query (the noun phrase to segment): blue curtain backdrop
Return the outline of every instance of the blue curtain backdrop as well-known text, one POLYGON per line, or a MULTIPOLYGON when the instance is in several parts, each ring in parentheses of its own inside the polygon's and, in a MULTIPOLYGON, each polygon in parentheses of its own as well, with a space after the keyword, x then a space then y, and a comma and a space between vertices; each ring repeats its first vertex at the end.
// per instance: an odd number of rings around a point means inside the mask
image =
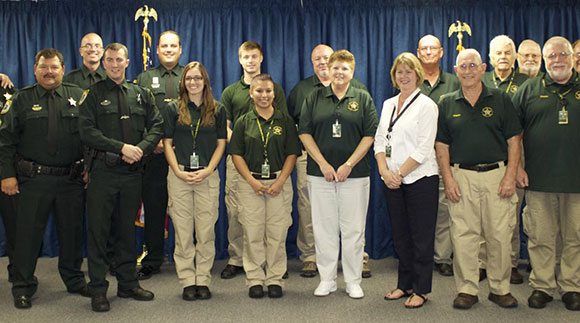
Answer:
MULTIPOLYGON (((81 61, 78 50, 81 37, 88 32, 98 32, 106 43, 121 42, 128 46, 131 62, 126 76, 132 80, 142 69, 142 20, 134 21, 135 11, 144 4, 157 9, 159 21, 149 21, 149 31, 153 38, 152 54, 154 63, 158 64, 155 52, 158 35, 165 30, 175 30, 180 34, 183 47, 182 64, 195 60, 203 62, 210 74, 215 95, 219 98, 223 89, 240 78, 242 71, 237 59, 237 48, 245 40, 257 40, 264 48, 263 72, 268 72, 288 93, 299 80, 312 74, 310 51, 317 43, 326 43, 336 49, 347 48, 356 56, 355 76, 365 83, 373 96, 380 116, 383 101, 394 93, 388 75, 393 59, 403 51, 416 52, 418 39, 429 32, 441 39, 445 52, 441 68, 451 72, 456 55, 457 36, 447 37, 448 26, 457 20, 468 22, 474 34, 464 37, 464 46, 476 48, 487 62, 489 41, 497 34, 509 34, 517 44, 528 37, 541 44, 551 36, 560 35, 573 41, 580 36, 580 26, 577 22, 580 12, 576 0, 491 0, 487 1, 465 0, 408 0, 404 2, 393 0, 255 0, 250 1, 224 0, 77 1, 8 1, 0 0, 0 72, 8 74, 19 88, 36 82, 32 72, 35 53, 42 48, 55 47, 63 53, 67 70, 79 67, 81 61)), ((387 209, 382 194, 382 185, 373 162, 371 179, 372 185, 366 235, 366 249, 374 259, 394 255, 387 209)), ((227 216, 222 199, 219 221, 216 226, 216 250, 218 258, 227 258, 227 216)), ((57 245, 52 223, 45 237, 43 255, 56 255, 57 245)), ((296 246, 297 214, 293 212, 294 223, 290 231, 287 244, 289 258, 299 255, 296 246)), ((0 253, 3 254, 3 231, 0 227, 0 253)), ((224 168, 222 163, 219 169, 223 179, 224 168)))

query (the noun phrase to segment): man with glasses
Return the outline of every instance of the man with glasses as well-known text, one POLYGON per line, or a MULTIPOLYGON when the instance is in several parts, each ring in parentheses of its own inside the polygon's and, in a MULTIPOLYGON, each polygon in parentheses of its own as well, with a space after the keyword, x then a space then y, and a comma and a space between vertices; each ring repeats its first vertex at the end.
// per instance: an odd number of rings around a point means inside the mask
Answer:
POLYGON ((106 78, 106 73, 100 63, 103 53, 103 43, 101 37, 95 33, 89 33, 82 37, 79 52, 83 60, 83 65, 79 68, 73 70, 64 77, 63 82, 73 83, 77 85, 82 89, 86 89, 91 85, 106 78))
MULTIPOLYGON (((460 89, 460 84, 456 76, 441 70, 440 63, 443 56, 444 52, 439 39, 432 35, 426 35, 419 40, 417 54, 423 68, 425 75, 425 80, 420 86, 420 91, 424 94, 430 97, 433 101, 437 102, 446 94, 460 89)), ((434 260, 435 266, 441 275, 446 276, 453 276, 452 257, 453 248, 449 231, 449 213, 448 206, 449 200, 445 198, 443 180, 439 181, 439 201, 434 246, 434 260)))
POLYGON ((527 213, 523 223, 528 237, 528 250, 532 267, 530 278, 530 285, 534 290, 528 300, 529 308, 542 308, 553 299, 554 292, 559 289, 562 294, 561 298, 568 310, 580 310, 580 181, 579 157, 580 153, 580 98, 579 75, 573 68, 573 48, 569 41, 562 37, 556 36, 549 39, 545 44, 542 52, 547 73, 543 76, 532 79, 525 83, 512 99, 524 129, 525 172, 520 166, 517 178, 518 185, 526 188, 527 213), (557 241, 561 237, 562 249, 559 269, 556 273, 557 241))
POLYGON ((517 200, 515 193, 516 172, 520 157, 521 126, 518 121, 512 102, 504 91, 486 86, 480 81, 487 65, 482 63, 480 54, 475 49, 467 49, 459 53, 454 69, 461 84, 461 89, 444 96, 439 102, 439 111, 438 132, 435 145, 438 161, 445 187, 445 195, 449 199, 450 225, 451 236, 454 249, 454 274, 458 294, 453 303, 453 308, 470 309, 478 300, 479 285, 478 272, 478 256, 481 239, 487 243, 488 274, 490 291, 488 299, 502 307, 516 307, 518 302, 510 293, 510 243, 516 220, 514 216, 517 200))
POLYGON ((534 41, 530 39, 526 39, 520 43, 518 50, 518 59, 517 57, 518 67, 517 72, 519 72, 527 75, 531 78, 544 73, 540 73, 541 63, 541 48, 539 44, 534 41))

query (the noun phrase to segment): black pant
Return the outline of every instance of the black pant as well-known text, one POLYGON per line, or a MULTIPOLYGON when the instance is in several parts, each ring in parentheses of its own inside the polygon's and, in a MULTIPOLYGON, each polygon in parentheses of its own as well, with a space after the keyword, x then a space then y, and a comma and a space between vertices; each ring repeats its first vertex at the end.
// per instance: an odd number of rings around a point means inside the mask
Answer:
POLYGON ((8 264, 7 268, 9 276, 9 280, 13 279, 13 260, 15 240, 16 228, 15 198, 0 192, 0 215, 2 218, 5 234, 5 246, 6 254, 8 258, 8 264))
POLYGON ((107 167, 101 160, 96 160, 89 177, 89 182, 87 190, 87 220, 88 224, 87 235, 88 264, 90 280, 89 287, 92 294, 105 294, 109 284, 106 278, 108 264, 107 251, 107 241, 114 241, 114 261, 116 265, 118 288, 124 290, 131 289, 139 286, 136 273, 136 264, 137 252, 135 246, 135 227, 134 223, 140 204, 142 181, 142 173, 138 171, 131 171, 128 166, 107 167), (115 228, 111 233, 111 226, 115 228), (114 237, 110 239, 112 232, 114 237))
POLYGON ((168 199, 167 186, 168 164, 165 158, 164 154, 155 154, 147 165, 143 179, 142 199, 145 213, 145 243, 147 247, 147 256, 142 260, 142 264, 154 267, 159 268, 163 262, 164 258, 164 236, 165 222, 168 199))
POLYGON ((32 296, 35 292, 38 284, 34 277, 34 273, 50 211, 54 211, 59 247, 59 254, 58 269, 62 279, 69 291, 75 291, 82 287, 86 284, 83 272, 80 269, 83 259, 82 253, 83 241, 83 218, 82 214, 83 196, 83 184, 80 179, 72 180, 67 176, 38 175, 32 178, 21 176, 19 180, 19 188, 20 192, 17 196, 17 213, 14 258, 14 283, 12 289, 13 296, 32 296))
POLYGON ((426 294, 431 292, 433 267, 434 237, 438 204, 438 188, 439 178, 437 174, 429 177, 424 177, 411 184, 402 184, 399 189, 392 190, 385 187, 385 194, 391 221, 394 246, 399 257, 398 276, 397 288, 405 291, 410 290, 420 294, 426 294))

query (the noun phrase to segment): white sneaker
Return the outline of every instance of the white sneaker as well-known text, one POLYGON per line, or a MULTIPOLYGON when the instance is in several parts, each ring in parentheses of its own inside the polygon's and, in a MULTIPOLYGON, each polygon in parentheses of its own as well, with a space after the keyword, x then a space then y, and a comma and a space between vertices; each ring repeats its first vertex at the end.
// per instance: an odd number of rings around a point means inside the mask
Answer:
POLYGON ((359 299, 364 297, 364 293, 362 289, 359 284, 353 283, 347 283, 346 290, 346 291, 349 296, 350 297, 354 299, 359 299))
POLYGON ((316 289, 315 288, 314 295, 317 296, 321 297, 325 296, 328 296, 331 292, 335 292, 337 290, 337 286, 336 281, 332 280, 334 281, 321 281, 316 289))

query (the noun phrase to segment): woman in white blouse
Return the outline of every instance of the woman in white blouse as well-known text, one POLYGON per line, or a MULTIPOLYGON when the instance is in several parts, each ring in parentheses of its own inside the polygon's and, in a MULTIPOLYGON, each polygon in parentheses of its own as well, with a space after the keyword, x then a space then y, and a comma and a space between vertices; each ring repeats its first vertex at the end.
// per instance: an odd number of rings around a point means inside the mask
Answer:
POLYGON ((390 217, 395 250, 399 256, 398 279, 397 287, 385 296, 385 300, 395 300, 407 297, 404 307, 411 308, 421 307, 427 300, 427 294, 431 292, 433 265, 433 249, 438 200, 438 169, 434 147, 437 128, 438 107, 428 96, 420 93, 419 86, 424 80, 424 73, 421 65, 416 56, 410 53, 402 53, 395 60, 390 74, 394 87, 399 89, 400 93, 384 102, 379 125, 375 137, 374 150, 379 172, 386 187, 385 194, 390 217))

